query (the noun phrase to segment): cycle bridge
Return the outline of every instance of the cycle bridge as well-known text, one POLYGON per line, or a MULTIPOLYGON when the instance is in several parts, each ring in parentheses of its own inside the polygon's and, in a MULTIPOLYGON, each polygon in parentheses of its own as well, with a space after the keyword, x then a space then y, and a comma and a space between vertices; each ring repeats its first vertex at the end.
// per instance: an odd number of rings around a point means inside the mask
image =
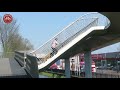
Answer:
POLYGON ((59 59, 65 59, 65 74, 67 78, 70 78, 70 63, 69 58, 79 53, 84 53, 85 62, 85 77, 88 78, 92 78, 91 65, 91 52, 93 51, 101 48, 115 43, 120 41, 120 26, 119 24, 120 14, 118 11, 117 13, 111 12, 105 12, 97 13, 93 12, 95 13, 88 13, 82 16, 75 21, 73 22, 58 33, 49 40, 42 45, 37 49, 33 51, 21 52, 17 51, 16 53, 15 51, 15 56, 14 58, 23 66, 24 66, 27 71, 30 75, 34 77, 38 77, 39 70, 40 71, 42 71, 48 68, 59 59), (48 58, 47 56, 52 52, 51 45, 52 41, 56 38, 58 38, 59 46, 56 48, 58 49, 58 53, 57 54, 53 56, 48 58))

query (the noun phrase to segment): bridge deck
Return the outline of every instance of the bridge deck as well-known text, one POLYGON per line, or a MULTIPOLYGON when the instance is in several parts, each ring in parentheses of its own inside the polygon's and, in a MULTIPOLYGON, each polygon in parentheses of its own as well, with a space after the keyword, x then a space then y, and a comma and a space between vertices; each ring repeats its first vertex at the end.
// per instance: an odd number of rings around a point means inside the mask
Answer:
POLYGON ((27 77, 27 75, 24 69, 19 65, 17 61, 13 59, 3 58, 1 59, 0 60, 0 77, 27 77))

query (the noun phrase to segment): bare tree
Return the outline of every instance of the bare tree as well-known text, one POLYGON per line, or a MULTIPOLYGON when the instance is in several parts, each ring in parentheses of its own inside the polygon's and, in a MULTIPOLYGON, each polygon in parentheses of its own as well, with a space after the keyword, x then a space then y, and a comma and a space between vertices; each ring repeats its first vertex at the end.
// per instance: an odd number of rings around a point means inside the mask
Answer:
POLYGON ((4 23, 1 17, 0 18, 0 39, 3 51, 4 52, 12 52, 16 50, 26 50, 24 49, 28 50, 33 49, 33 45, 30 43, 28 39, 24 39, 19 33, 18 30, 19 32, 19 25, 17 25, 17 20, 16 19, 12 19, 14 20, 9 24, 4 23))

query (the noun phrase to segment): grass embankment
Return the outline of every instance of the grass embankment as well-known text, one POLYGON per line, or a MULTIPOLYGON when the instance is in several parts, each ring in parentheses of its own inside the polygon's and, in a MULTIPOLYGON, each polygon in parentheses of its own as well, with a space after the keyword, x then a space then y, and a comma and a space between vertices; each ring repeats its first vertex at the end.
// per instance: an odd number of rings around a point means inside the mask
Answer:
POLYGON ((46 76, 50 78, 65 78, 65 76, 56 74, 54 74, 47 72, 40 72, 40 75, 42 75, 46 76))

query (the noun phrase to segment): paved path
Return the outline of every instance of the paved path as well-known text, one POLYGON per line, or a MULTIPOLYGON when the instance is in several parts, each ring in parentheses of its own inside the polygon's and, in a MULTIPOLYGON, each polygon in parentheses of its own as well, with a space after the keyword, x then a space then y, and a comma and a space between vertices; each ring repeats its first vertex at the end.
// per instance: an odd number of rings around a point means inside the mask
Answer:
POLYGON ((17 61, 13 59, 9 60, 8 58, 1 58, 0 61, 0 76, 18 76, 27 75, 24 69, 19 65, 17 61))

